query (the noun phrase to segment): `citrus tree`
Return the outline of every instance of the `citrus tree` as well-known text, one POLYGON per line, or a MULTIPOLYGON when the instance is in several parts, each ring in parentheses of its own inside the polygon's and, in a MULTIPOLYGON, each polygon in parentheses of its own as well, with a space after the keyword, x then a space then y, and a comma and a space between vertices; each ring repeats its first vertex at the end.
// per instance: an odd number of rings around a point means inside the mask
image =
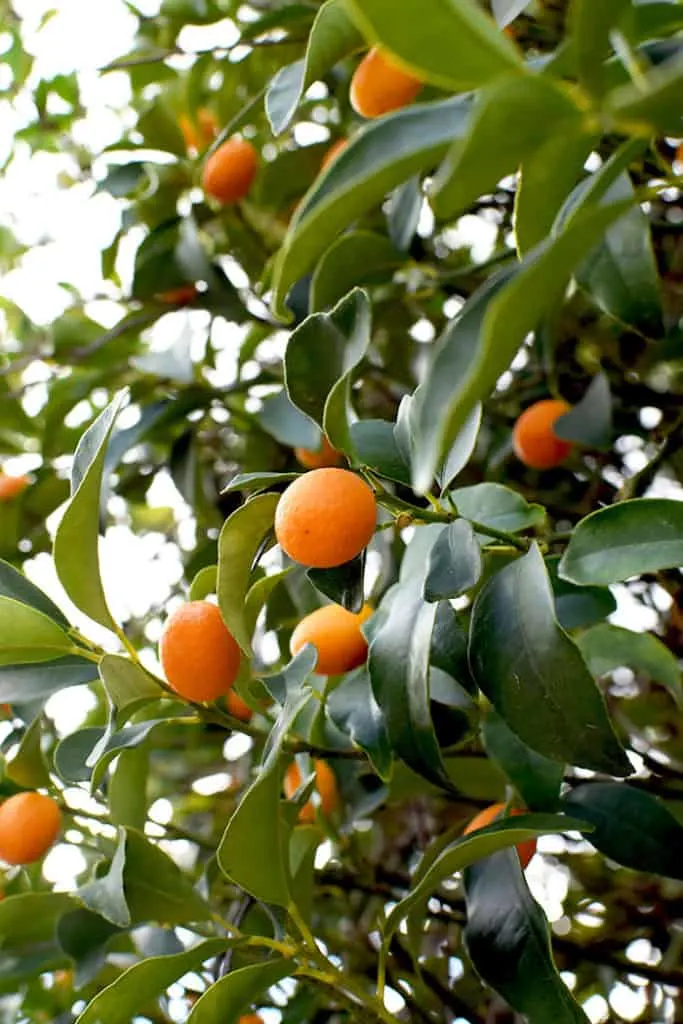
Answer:
MULTIPOLYGON (((0 819, 0 1014, 3 1022, 144 1022, 493 1022, 680 1021, 683 885, 682 490, 681 190, 683 119, 683 6, 671 0, 304 0, 165 0, 124 6, 137 25, 135 46, 99 72, 126 83, 117 139, 95 152, 79 129, 90 102, 79 72, 38 79, 17 9, 3 4, 2 104, 28 112, 6 167, 26 152, 68 154, 73 170, 59 180, 64 193, 84 185, 116 208, 116 228, 101 255, 100 291, 117 312, 103 325, 91 295, 69 290, 63 314, 46 327, 5 298, 0 383, 0 694, 4 713, 0 819), (176 553, 183 568, 161 602, 123 621, 113 610, 103 557, 124 529, 176 553), (65 731, 50 712, 57 692, 87 686, 90 710, 65 731), (53 846, 81 857, 75 889, 46 880, 44 857, 53 846), (31 580, 48 552, 63 589, 62 607, 31 580), (172 507, 151 499, 159 480, 173 481, 172 507), (11 457, 29 454, 34 468, 20 476, 11 457)), ((18 224, 0 234, 5 269, 29 257, 18 224)), ((150 566, 117 558, 132 594, 150 566)))

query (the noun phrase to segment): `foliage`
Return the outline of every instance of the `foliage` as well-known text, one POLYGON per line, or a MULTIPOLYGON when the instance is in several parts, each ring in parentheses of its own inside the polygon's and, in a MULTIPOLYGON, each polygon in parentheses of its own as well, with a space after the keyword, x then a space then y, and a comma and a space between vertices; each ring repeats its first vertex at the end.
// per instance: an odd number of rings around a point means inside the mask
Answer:
MULTIPOLYGON (((31 481, 0 501, 0 700, 6 703, 0 796, 42 787, 58 800, 66 824, 60 852, 78 857, 73 892, 51 884, 40 866, 5 868, 0 916, 0 1016, 23 1022, 225 1022, 267 1007, 289 1021, 488 1021, 569 1022, 604 1020, 672 1021, 683 980, 676 929, 683 898, 683 580, 682 338, 683 6, 675 0, 250 0, 160 0, 157 12, 120 0, 137 27, 133 47, 99 72, 130 90, 115 139, 102 152, 82 140, 88 80, 77 72, 37 78, 26 28, 5 0, 0 75, 6 109, 29 111, 6 160, 66 153, 72 169, 58 187, 106 199, 117 226, 101 254, 101 292, 118 318, 103 325, 95 296, 69 288, 63 311, 49 326, 34 323, 18 301, 1 299, 0 451, 7 475, 25 465, 31 481), (275 546, 272 526, 280 494, 302 470, 293 449, 319 449, 323 435, 372 488, 381 511, 368 551, 342 567, 305 571, 275 546), (249 709, 181 701, 169 688, 154 655, 163 619, 181 600, 215 599, 243 654, 236 690, 249 709), (355 610, 370 602, 368 663, 340 677, 317 677, 312 647, 288 654, 296 623, 330 599, 355 610), (182 576, 142 613, 119 614, 105 558, 123 527, 182 559, 182 576), (379 43, 424 84, 416 103, 366 123, 350 109, 349 82, 364 52, 379 43), (511 430, 525 407, 550 396, 573 406, 555 428, 572 449, 563 465, 538 472, 514 456, 511 430), (245 200, 221 205, 198 189, 207 157, 238 131, 252 142, 261 163, 245 200), (335 772, 339 806, 323 814, 314 766, 322 758, 335 772), (524 811, 463 836, 468 820, 496 801, 524 811), (61 606, 30 581, 48 556, 64 589, 61 606), (526 877, 512 848, 546 835, 526 877), (57 724, 53 696, 73 698, 73 728, 57 724), (285 800, 282 777, 295 756, 302 785, 285 800), (174 507, 159 507, 153 489, 171 478, 174 507), (324 168, 324 154, 340 138, 349 141, 324 168), (313 824, 298 817, 311 800, 313 824)), ((29 257, 19 223, 0 232, 3 269, 29 257)), ((147 567, 118 561, 132 595, 147 567)))

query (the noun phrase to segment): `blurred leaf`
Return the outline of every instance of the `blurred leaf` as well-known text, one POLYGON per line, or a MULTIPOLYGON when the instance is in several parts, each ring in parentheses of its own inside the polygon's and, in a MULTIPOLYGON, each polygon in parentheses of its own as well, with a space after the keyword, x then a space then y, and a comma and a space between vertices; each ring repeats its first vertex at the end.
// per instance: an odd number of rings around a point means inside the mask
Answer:
POLYGON ((5 766, 5 773, 7 777, 21 786, 31 789, 36 789, 50 786, 50 776, 41 750, 42 724, 42 716, 37 716, 29 726, 23 736, 17 752, 5 766))
POLYGON ((269 84, 265 100, 266 114, 273 134, 278 135, 288 126, 306 89, 315 81, 321 78, 334 65, 363 44, 363 39, 347 15, 345 4, 340 0, 327 0, 319 10, 311 30, 305 57, 287 66, 280 68, 269 84))
POLYGON ((119 933, 118 928, 98 915, 86 909, 79 908, 63 915, 57 923, 56 936, 59 945, 74 963, 74 988, 79 989, 90 983, 98 975, 106 960, 106 946, 112 936, 119 933))
POLYGON ((497 23, 500 28, 504 28, 517 18, 530 4, 530 0, 491 0, 492 12, 497 23))
POLYGON ((119 829, 117 846, 106 874, 80 887, 77 891, 78 896, 86 907, 118 928, 127 928, 132 920, 124 888, 124 870, 126 858, 126 831, 119 829))
POLYGON ((56 532, 53 551, 56 570, 67 594, 79 610, 104 627, 116 631, 116 625, 108 608, 100 577, 98 547, 100 496, 106 452, 113 425, 126 394, 120 391, 82 436, 75 453, 71 473, 71 500, 56 532))
POLYGON ((218 544, 218 561, 217 594, 220 611, 225 623, 231 634, 246 654, 251 653, 251 639, 246 622, 244 602, 249 588, 252 569, 255 561, 273 524, 275 510, 279 500, 279 494, 267 493, 256 496, 229 516, 222 527, 218 544))
POLYGON ((356 133, 325 175, 319 178, 302 202, 294 216, 274 268, 274 293, 273 307, 277 315, 286 318, 288 314, 285 298, 291 287, 305 274, 339 234, 363 213, 376 205, 393 189, 423 169, 431 168, 445 153, 450 143, 465 131, 470 103, 469 97, 457 97, 440 102, 414 106, 394 113, 366 126, 356 133))
POLYGON ((543 144, 551 132, 563 134, 573 130, 582 117, 580 109, 561 85, 548 78, 515 75, 507 75, 479 92, 473 109, 467 134, 455 142, 435 176, 430 191, 435 212, 440 219, 450 218, 465 211, 483 193, 495 190, 497 183, 507 175, 515 172, 521 162, 543 144))
POLYGON ((417 229, 424 200, 421 187, 420 177, 417 175, 395 189, 391 197, 387 213, 387 225, 389 237, 394 246, 402 252, 408 250, 410 246, 417 229))
POLYGON ((109 167, 104 178, 98 181, 96 191, 105 192, 116 198, 123 198, 136 191, 142 183, 147 181, 147 174, 145 164, 141 162, 131 162, 109 167))
POLYGON ((644 75, 642 82, 620 86, 612 90, 606 97, 606 109, 619 123, 638 123, 651 128, 657 133, 676 136, 681 127, 680 93, 683 80, 683 54, 679 53, 657 66, 652 68, 644 75))
MULTIPOLYGON (((280 392, 265 399, 261 409, 256 415, 257 420, 263 429, 280 443, 290 447, 301 447, 315 450, 320 441, 320 433, 318 427, 290 401, 284 387, 280 392)), ((279 480, 281 475, 277 474, 279 480)))
POLYGON ((553 811, 557 809, 564 772, 564 766, 556 761, 549 760, 530 748, 510 729, 502 718, 494 711, 489 711, 482 722, 482 738, 488 755, 497 762, 519 794, 528 808, 539 811, 553 811))
POLYGON ((516 852, 501 851, 468 869, 465 875, 465 896, 467 908, 467 924, 464 937, 469 955, 478 974, 531 1024, 548 1024, 549 1019, 559 1024, 589 1024, 589 1020, 561 979, 553 960, 547 919, 529 892, 516 852))
POLYGON ((76 902, 71 894, 57 892, 26 892, 19 894, 6 896, 0 903, 0 945, 5 950, 17 949, 52 939, 57 919, 63 914, 75 908, 76 902))
POLYGON ((680 855, 683 845, 683 828, 660 801, 650 794, 623 783, 599 782, 574 787, 562 801, 563 809, 593 824, 594 829, 587 838, 592 845, 606 856, 620 864, 638 871, 657 874, 668 878, 683 879, 683 860, 680 855))
POLYGON ((517 50, 472 0, 358 0, 350 0, 351 9, 365 37, 383 46, 426 80, 450 91, 474 89, 513 69, 522 67, 517 50))
POLYGON ((210 565, 202 568, 194 577, 191 583, 188 596, 190 601, 203 600, 208 596, 216 593, 217 585, 217 565, 210 565))
POLYGON ((475 586, 479 579, 482 571, 482 558, 480 548, 471 526, 465 519, 459 519, 449 524, 436 541, 430 553, 428 570, 424 586, 424 597, 426 601, 431 602, 458 596, 475 586))
POLYGON ((350 435, 354 461, 360 465, 369 467, 380 476, 408 485, 410 484, 410 470, 395 441, 393 424, 387 421, 376 419, 359 420, 351 424, 350 435))
POLYGON ((149 921, 170 924, 181 924, 208 920, 211 916, 211 909, 195 889, 190 879, 162 850, 147 839, 142 833, 130 828, 125 828, 126 846, 125 865, 123 873, 126 898, 134 922, 149 921))
POLYGON ((284 978, 292 974, 295 967, 290 960, 279 957, 233 970, 210 986, 195 1004, 188 1018, 188 1024, 215 1024, 219 1021, 223 1024, 237 1024, 240 1016, 245 1013, 263 992, 284 978))
POLYGON ((67 633, 53 620, 34 608, 11 598, 0 596, 0 665, 47 662, 73 651, 75 645, 67 633))
POLYGON ((569 25, 573 42, 574 58, 579 80, 583 87, 590 93, 601 97, 605 88, 605 60, 612 50, 610 35, 613 30, 617 29, 621 20, 631 6, 631 0, 603 0, 597 5, 591 0, 573 0, 570 8, 569 25))
POLYGON ((186 145, 176 117, 163 93, 138 118, 136 127, 149 148, 171 153, 183 158, 186 154, 186 145))
POLYGON ((478 403, 473 409, 467 420, 454 440, 450 449, 445 458, 443 466, 438 475, 442 494, 450 488, 454 480, 465 467, 470 460, 475 449, 482 418, 482 406, 478 403))
POLYGON ((683 707, 683 675, 675 655, 653 634, 636 632, 606 623, 601 623, 579 635, 576 641, 593 674, 598 677, 610 673, 620 666, 628 667, 638 674, 643 673, 662 685, 668 690, 679 707, 683 707))
POLYGON ((234 940, 227 938, 218 938, 203 941, 186 951, 168 956, 149 957, 124 971, 110 984, 93 998, 77 1019, 76 1024, 101 1024, 105 1019, 108 1024, 129 1024, 147 1003, 162 995, 176 981, 184 975, 195 970, 234 944, 234 940))
POLYGON ((328 248, 318 264, 312 278, 310 306, 312 310, 322 310, 333 305, 355 286, 379 284, 390 280, 394 270, 404 262, 405 258, 386 237, 367 230, 354 230, 344 234, 328 248))
POLYGON ((374 769, 381 778, 386 781, 391 773, 392 757, 383 714, 373 695, 367 668, 362 668, 345 676, 344 680, 328 696, 326 706, 331 719, 342 732, 348 735, 353 743, 366 753, 374 769))
POLYGON ((24 605, 28 605, 52 619, 61 626, 68 629, 69 623, 66 617, 50 598, 37 587, 23 574, 7 562, 0 559, 0 596, 11 598, 24 605))
POLYGON ((609 449, 613 438, 612 401, 608 377, 603 373, 598 373, 592 380, 581 400, 553 424, 553 431, 558 437, 598 449, 609 449))
POLYGON ((365 549, 351 561, 330 569, 308 569, 306 575, 319 592, 323 594, 331 600, 354 613, 360 612, 364 602, 364 576, 366 554, 365 549))
POLYGON ((526 555, 497 572, 485 585, 476 600, 472 614, 470 642, 470 664, 478 684, 510 728, 532 749, 550 759, 620 776, 631 774, 631 765, 613 730, 604 701, 578 649, 557 623, 548 576, 538 547, 534 544, 526 555))
MULTIPOLYGON (((522 495, 500 484, 494 483, 484 483, 451 490, 450 495, 458 510, 459 515, 466 519, 471 518, 483 525, 507 532, 515 533, 543 523, 545 516, 545 511, 541 505, 527 503, 522 495)), ((482 543, 492 543, 489 537, 481 536, 482 543)))
POLYGON ((671 499, 641 498, 615 504, 598 510, 581 520, 574 529, 559 566, 559 573, 562 578, 577 584, 605 584, 618 582, 634 576, 683 565, 683 503, 671 499))

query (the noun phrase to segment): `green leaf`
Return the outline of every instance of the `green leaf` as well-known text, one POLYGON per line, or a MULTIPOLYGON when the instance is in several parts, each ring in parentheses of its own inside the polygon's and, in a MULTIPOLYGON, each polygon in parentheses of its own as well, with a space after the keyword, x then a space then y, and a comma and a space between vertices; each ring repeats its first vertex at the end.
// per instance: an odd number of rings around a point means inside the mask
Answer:
POLYGON ((366 126, 355 134, 338 158, 314 184, 294 216, 274 268, 274 294, 273 307, 276 314, 284 318, 288 315, 285 299, 290 289, 315 263, 318 258, 347 226, 382 200, 387 193, 422 170, 433 166, 446 152, 451 142, 465 132, 470 102, 467 96, 430 104, 418 105, 397 112, 366 126))
POLYGON ((100 625, 116 632, 116 625, 107 606, 100 576, 98 550, 100 499, 107 446, 115 420, 126 394, 120 391, 83 435, 80 440, 73 460, 71 485, 72 495, 71 500, 56 532, 53 551, 56 570, 68 596, 79 609, 100 625))
POLYGON ((106 958, 106 946, 113 935, 120 933, 118 928, 98 915, 86 909, 79 908, 62 916, 57 923, 56 938, 60 948, 74 961, 74 988, 79 989, 93 980, 104 965, 106 958))
POLYGON ((209 987, 196 1003, 187 1020, 191 1024, 237 1024, 240 1016, 245 1013, 264 991, 294 972, 295 965, 289 960, 278 957, 266 961, 233 970, 209 987))
POLYGON ((143 667, 120 655, 105 654, 99 663, 98 670, 107 694, 118 711, 130 715, 136 708, 165 696, 164 692, 143 667))
POLYGON ((408 250, 416 232, 423 203, 423 197, 419 175, 417 175, 395 189, 391 197, 387 213, 387 225, 389 237, 396 248, 402 252, 408 250))
POLYGON ((290 873, 291 877, 290 889, 293 903, 306 923, 311 926, 315 894, 315 860, 317 849, 325 837, 323 829, 315 825, 306 825, 292 830, 289 846, 290 873))
POLYGON ((364 601, 364 577, 366 554, 365 549, 351 561, 330 569, 309 569, 305 574, 319 592, 351 612, 358 613, 362 609, 364 601))
POLYGON ((471 675, 468 660, 467 644, 468 640, 466 628, 461 622, 458 614, 448 601, 440 601, 437 606, 437 611, 430 649, 430 664, 456 680, 471 696, 477 696, 478 689, 471 675))
POLYGON ((217 581, 217 565, 208 565, 199 570, 194 577, 191 582, 188 596, 190 601, 203 600, 208 596, 216 593, 217 581))
POLYGON ((546 811, 553 811, 557 809, 564 771, 564 766, 558 762, 547 759, 529 747, 510 729, 502 718, 494 711, 490 711, 485 717, 482 724, 482 737, 487 753, 500 767, 510 780, 524 802, 531 810, 546 811))
MULTIPOLYGON (((268 472, 250 472, 252 473, 237 474, 221 492, 222 494, 242 490, 253 489, 257 491, 264 490, 271 486, 289 482, 297 478, 301 473, 293 472, 272 473, 268 472)), ((207 567, 202 572, 211 570, 215 573, 216 567, 207 567)), ((210 590, 205 593, 214 592, 210 590)))
POLYGON ((125 928, 129 926, 132 920, 124 888, 124 870, 126 858, 126 832, 122 828, 118 834, 118 842, 107 873, 79 888, 77 892, 84 905, 90 910, 97 914, 116 927, 125 928))
POLYGON ((57 746, 54 755, 55 770, 63 781, 70 783, 89 781, 91 776, 91 770, 87 765, 88 758, 96 744, 101 740, 105 732, 104 727, 85 727, 65 736, 57 746))
POLYGON ((136 749, 125 750, 119 756, 110 777, 107 792, 110 818, 113 825, 130 827, 143 830, 147 819, 147 784, 149 769, 149 751, 140 747, 136 749))
POLYGON ((394 435, 394 425, 388 421, 376 419, 360 420, 350 425, 350 435, 354 462, 361 466, 366 466, 381 476, 410 486, 410 470, 396 443, 394 435))
POLYGON ((595 828, 588 838, 592 845, 607 857, 626 867, 675 879, 683 880, 683 860, 680 853, 683 848, 683 828, 662 803, 650 794, 622 783, 601 782, 577 786, 562 800, 563 808, 593 824, 595 828))
POLYGON ((343 0, 327 0, 319 10, 311 30, 305 57, 287 66, 280 68, 271 81, 265 96, 265 109, 273 134, 278 135, 288 126, 305 91, 313 82, 321 78, 334 65, 363 44, 362 37, 347 14, 343 0))
POLYGON ((455 479, 468 463, 475 449, 482 418, 482 405, 476 404, 454 441, 444 461, 444 465, 439 475, 440 485, 442 494, 448 490, 455 479))
POLYGON ((546 559, 546 566, 548 570, 554 595, 556 616, 563 629, 570 630, 585 628, 605 619, 617 609, 617 601, 608 587, 577 586, 559 577, 558 572, 559 556, 546 559))
POLYGON ((492 0, 491 5, 493 15, 499 27, 504 28, 515 20, 526 8, 530 6, 530 0, 492 0))
POLYGON ((608 449, 611 445, 613 434, 612 409, 612 400, 609 381, 606 375, 601 372, 594 377, 581 400, 553 424, 553 431, 558 437, 598 449, 608 449))
POLYGON ((93 748, 87 758, 86 765, 92 772, 90 780, 92 792, 99 786, 111 761, 122 751, 137 748, 147 740, 151 732, 159 726, 166 725, 170 718, 159 718, 146 720, 111 733, 107 730, 93 748))
POLYGON ((575 65, 579 80, 583 87, 595 96, 601 96, 605 89, 605 61, 612 49, 609 35, 618 25, 631 6, 631 0, 602 0, 597 4, 589 0, 574 0, 570 6, 569 25, 573 45, 575 65))
POLYGON ((50 786, 50 776, 42 752, 41 744, 42 730, 42 716, 38 715, 29 726, 23 736, 18 750, 12 758, 5 766, 5 773, 7 777, 17 784, 26 788, 35 789, 50 786))
POLYGON ((29 605, 22 604, 11 598, 0 596, 0 665, 47 662, 73 651, 75 644, 64 630, 55 621, 29 605))
POLYGON ((422 78, 450 91, 463 91, 476 88, 513 69, 523 70, 519 52, 472 0, 348 0, 355 18, 364 35, 371 41, 382 45, 422 78))
POLYGON ((283 580, 287 578, 294 569, 288 568, 259 579, 250 587, 245 600, 245 619, 249 632, 253 633, 259 615, 262 609, 267 603, 270 596, 283 580))
POLYGON ((464 937, 468 952, 477 973, 531 1024, 548 1024, 549 1019, 558 1024, 589 1024, 589 1020, 561 979, 553 960, 547 919, 529 891, 516 854, 512 851, 502 851, 469 869, 465 874, 465 895, 467 910, 467 924, 464 937))
POLYGON ((351 404, 351 385, 354 371, 364 356, 370 342, 371 322, 370 304, 366 293, 356 288, 328 313, 314 313, 291 333, 285 355, 285 382, 289 398, 296 407, 323 429, 332 445, 342 451, 349 451, 351 446, 349 430, 356 417, 351 404))
POLYGON ((683 707, 683 676, 675 655, 653 634, 636 632, 606 623, 600 623, 577 637, 577 643, 594 676, 605 675, 622 666, 630 667, 636 673, 644 673, 667 689, 679 707, 683 707))
MULTIPOLYGON (((374 696, 384 716, 390 745, 394 753, 416 772, 440 787, 449 790, 453 788, 442 759, 431 716, 429 681, 429 661, 431 640, 436 614, 436 605, 425 603, 422 596, 426 568, 425 564, 411 577, 406 576, 393 593, 391 603, 370 643, 368 667, 374 696)), ((431 538, 433 543, 438 533, 434 533, 431 538)))
POLYGON ((126 898, 134 922, 152 921, 168 924, 181 924, 204 921, 211 917, 211 910, 195 889, 189 877, 160 849, 135 829, 125 828, 126 846, 125 865, 123 874, 126 898))
POLYGON ((178 121, 169 103, 162 94, 138 119, 136 128, 142 136, 149 148, 171 153, 182 158, 186 156, 186 148, 183 136, 178 125, 178 121))
POLYGON ((482 559, 480 546, 469 523, 462 518, 449 524, 436 541, 430 553, 428 570, 424 586, 424 599, 429 602, 439 601, 443 599, 457 597, 476 585, 482 573, 482 559))
POLYGON ((648 71, 641 82, 621 86, 614 89, 607 95, 605 105, 607 111, 621 123, 637 124, 661 134, 677 136, 681 130, 681 111, 680 98, 683 81, 683 53, 679 53, 648 71))
POLYGON ((355 286, 380 284, 391 279, 394 270, 405 261, 405 256, 396 250, 392 242, 384 236, 364 229, 345 233, 330 246, 320 261, 312 277, 310 306, 311 310, 323 310, 338 301, 355 286))
POLYGON ((293 405, 284 389, 265 399, 261 409, 256 415, 257 420, 263 429, 280 443, 287 446, 316 449, 320 442, 320 432, 316 425, 293 405))
POLYGON ((187 951, 167 956, 149 957, 124 971, 108 986, 95 995, 77 1019, 76 1024, 125 1024, 129 1024, 147 1003, 162 995, 173 983, 187 973, 199 969, 201 965, 235 944, 233 940, 227 938, 207 939, 187 951))
POLYGON ((577 584, 605 584, 619 582, 634 576, 683 565, 683 503, 675 500, 652 498, 641 498, 615 504, 596 511, 580 521, 574 530, 559 566, 559 573, 562 578, 577 584))
POLYGON ((37 587, 22 573, 7 562, 0 559, 0 596, 14 599, 24 605, 28 605, 50 618, 63 628, 68 629, 69 623, 66 617, 50 598, 37 587))
POLYGON ((542 557, 535 543, 526 555, 497 572, 488 582, 477 597, 472 614, 470 641, 470 664, 477 683, 509 727, 532 749, 550 759, 620 776, 631 774, 631 765, 612 728, 603 699, 577 648, 555 619, 552 593, 542 557))
POLYGON ((501 819, 473 833, 459 837, 445 848, 436 858, 431 857, 429 847, 424 855, 425 867, 421 864, 417 867, 409 893, 392 908, 383 926, 383 946, 387 948, 393 935, 402 921, 418 903, 429 897, 442 882, 475 863, 497 852, 542 835, 572 831, 590 831, 590 826, 579 820, 559 814, 525 814, 501 819))
POLYGON ((52 892, 25 892, 20 894, 6 896, 0 903, 0 946, 5 949, 17 949, 48 941, 53 937, 56 922, 61 915, 73 909, 77 905, 72 895, 64 893, 52 892))
POLYGON ((429 488, 437 467, 477 402, 492 392, 499 377, 506 369, 527 335, 560 300, 574 269, 602 237, 607 228, 631 207, 624 202, 587 210, 566 226, 562 233, 541 243, 524 258, 513 276, 509 269, 491 278, 469 301, 455 323, 447 328, 435 349, 435 354, 424 381, 415 392, 413 419, 414 429, 413 486, 417 493, 425 493, 429 488))
MULTIPOLYGON (((450 494, 458 510, 459 515, 495 529, 515 533, 543 523, 545 516, 542 506, 528 503, 522 495, 500 484, 492 483, 483 483, 452 490, 450 494)), ((491 543, 490 538, 482 537, 482 543, 491 543)))
POLYGON ((363 667, 345 677, 341 684, 329 694, 326 705, 329 715, 335 726, 348 736, 355 745, 365 752, 374 769, 385 782, 389 777, 392 765, 392 757, 383 714, 374 697, 367 670, 363 667))
POLYGON ((253 565, 273 524, 275 510, 279 500, 279 494, 267 493, 253 498, 230 515, 222 527, 218 543, 218 566, 217 589, 218 604, 224 621, 231 634, 246 654, 251 653, 251 638, 245 617, 245 600, 249 587, 253 565))
POLYGON ((483 193, 494 191, 498 182, 507 175, 516 171, 520 163, 546 141, 549 134, 575 130, 582 117, 581 111, 561 85, 548 78, 514 76, 503 77, 480 92, 472 113, 468 132, 465 137, 455 142, 434 178, 430 191, 435 212, 442 219, 456 216, 466 210, 483 193))

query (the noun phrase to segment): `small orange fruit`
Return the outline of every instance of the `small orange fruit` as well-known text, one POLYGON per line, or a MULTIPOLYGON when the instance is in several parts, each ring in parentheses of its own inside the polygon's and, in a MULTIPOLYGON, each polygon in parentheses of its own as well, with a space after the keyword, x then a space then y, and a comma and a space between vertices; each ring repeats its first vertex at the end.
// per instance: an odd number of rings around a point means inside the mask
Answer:
POLYGON ((177 306, 183 306, 187 305, 195 300, 197 296, 197 287, 193 284, 187 284, 158 294, 156 298, 165 304, 177 306))
POLYGON ((356 69, 351 82, 350 93, 350 101, 353 108, 358 114, 366 118, 376 118, 410 104, 415 99, 422 87, 422 82, 413 75, 405 71, 395 63, 393 58, 384 51, 374 46, 366 55, 356 69))
POLYGON ((277 540, 284 552, 294 560, 308 567, 329 568, 344 564, 354 558, 367 546, 375 531, 377 510, 376 499, 370 487, 359 477, 348 470, 337 468, 313 469, 293 481, 282 494, 275 512, 275 532, 277 540))
POLYGON ((572 443, 556 436, 552 428, 557 419, 570 411, 571 406, 562 399, 544 399, 525 409, 514 425, 512 437, 514 453, 527 466, 534 469, 543 470, 553 468, 561 464, 568 456, 572 449, 572 443))
POLYGON ((252 719, 253 712, 250 706, 232 689, 226 694, 226 706, 228 711, 232 716, 240 721, 247 723, 252 719))
POLYGON ((258 155, 256 149, 248 140, 235 136, 218 147, 207 159, 204 168, 202 180, 204 191, 223 204, 235 203, 245 198, 251 188, 258 169, 258 155))
POLYGON ((218 123, 214 114, 206 108, 200 108, 197 112, 197 121, 202 140, 205 146, 208 146, 216 137, 218 133, 218 123))
POLYGON ((199 150, 199 140, 197 131, 188 115, 184 114, 179 116, 178 124, 187 149, 195 152, 199 150))
POLYGON ((344 458, 342 454, 332 446, 323 434, 321 446, 319 450, 315 450, 298 447, 294 449, 294 454, 301 465, 310 470, 315 469, 338 466, 342 463, 344 458))
POLYGON ((321 675, 337 675, 351 670, 363 664, 367 658, 368 644, 360 626, 372 615, 372 608, 366 604, 359 613, 352 613, 336 603, 315 610, 300 621, 290 638, 290 650, 293 656, 309 642, 316 648, 318 655, 315 671, 321 675))
MULTIPOLYGON (((315 779, 315 787, 320 797, 320 809, 324 815, 329 816, 335 811, 339 804, 339 798, 336 778, 332 770, 324 760, 316 759, 314 763, 315 779)), ((302 778, 299 766, 295 761, 288 766, 285 776, 283 785, 285 796, 290 800, 301 784, 302 778)), ((313 803, 310 799, 301 809, 299 813, 299 821, 303 823, 311 823, 315 820, 316 810, 313 803)))
POLYGON ((4 716, 8 717, 12 717, 12 711, 10 703, 4 703, 0 705, 0 711, 4 716))
POLYGON ((253 1013, 243 1015, 239 1017, 238 1024, 263 1024, 263 1020, 259 1014, 253 1013))
MULTIPOLYGON (((472 819, 466 827, 463 834, 467 835, 490 824, 499 817, 505 809, 505 803, 496 803, 483 810, 472 819)), ((523 871, 536 852, 537 842, 535 839, 520 843, 516 847, 523 871)), ((525 814, 523 810, 514 807, 510 812, 511 815, 525 814)))
POLYGON ((341 138, 337 140, 329 147, 324 156, 321 163, 321 171, 326 170, 327 168, 346 147, 348 144, 348 140, 344 138, 341 138))
POLYGON ((0 501, 9 501, 19 496, 29 485, 31 481, 29 476, 25 475, 10 475, 0 472, 0 501))
POLYGON ((48 796, 35 792, 22 792, 9 797, 0 807, 0 859, 11 865, 22 865, 36 862, 46 853, 56 840, 61 827, 61 812, 55 800, 48 796))
POLYGON ((199 702, 212 701, 229 692, 239 672, 241 655, 240 648, 225 625, 217 606, 207 601, 200 600, 189 602, 174 611, 166 621, 159 645, 160 660, 169 684, 174 691, 186 699, 199 702))

